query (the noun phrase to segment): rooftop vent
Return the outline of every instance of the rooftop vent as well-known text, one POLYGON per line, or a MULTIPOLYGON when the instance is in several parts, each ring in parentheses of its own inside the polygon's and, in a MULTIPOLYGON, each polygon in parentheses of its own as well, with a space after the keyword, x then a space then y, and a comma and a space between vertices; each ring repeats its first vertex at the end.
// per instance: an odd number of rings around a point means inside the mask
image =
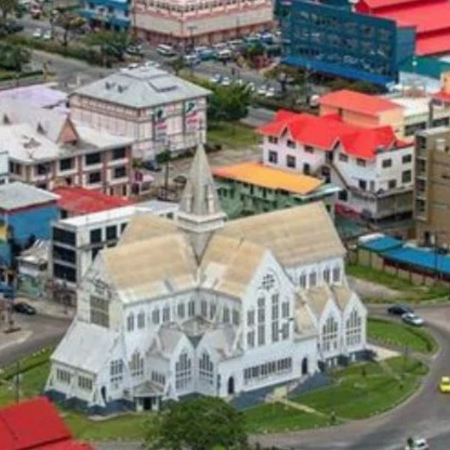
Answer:
POLYGON ((106 81, 105 84, 105 86, 107 90, 111 90, 113 87, 114 89, 115 83, 106 81))
POLYGON ((128 88, 128 86, 124 85, 120 85, 120 83, 117 87, 118 92, 121 93, 127 90, 128 88))

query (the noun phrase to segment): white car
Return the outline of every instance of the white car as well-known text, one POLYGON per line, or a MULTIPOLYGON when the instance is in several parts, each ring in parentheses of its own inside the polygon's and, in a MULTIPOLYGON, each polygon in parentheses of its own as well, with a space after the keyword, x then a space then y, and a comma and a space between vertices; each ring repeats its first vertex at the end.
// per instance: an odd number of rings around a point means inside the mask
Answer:
POLYGON ((424 320, 420 317, 414 313, 410 312, 406 313, 401 316, 403 322, 409 325, 420 327, 424 325, 424 320))
POLYGON ((219 84, 222 80, 222 76, 218 74, 214 74, 209 80, 210 83, 215 84, 219 84))
POLYGON ((274 87, 269 87, 266 92, 265 97, 270 98, 272 98, 276 96, 276 88, 274 87))
POLYGON ((52 40, 53 37, 52 34, 51 30, 48 30, 44 32, 43 37, 42 35, 43 40, 50 41, 48 40, 52 40))
POLYGON ((149 60, 144 63, 144 67, 149 68, 158 68, 162 66, 156 61, 149 60))
POLYGON ((228 76, 224 76, 222 79, 220 84, 223 86, 230 86, 231 82, 230 78, 228 76))
POLYGON ((265 96, 267 94, 268 88, 268 87, 264 85, 265 86, 260 86, 257 90, 257 94, 261 96, 265 96))
POLYGON ((139 68, 139 64, 135 63, 131 63, 133 64, 129 64, 127 67, 127 69, 131 70, 135 70, 135 69, 139 68))
POLYGON ((39 28, 37 28, 33 33, 33 38, 39 39, 43 37, 43 33, 41 29, 39 28))
POLYGON ((405 449, 406 450, 429 450, 429 446, 425 438, 414 438, 410 440, 409 439, 405 449))
POLYGON ((246 84, 246 89, 250 91, 251 92, 255 92, 256 88, 254 83, 252 82, 250 82, 246 84))

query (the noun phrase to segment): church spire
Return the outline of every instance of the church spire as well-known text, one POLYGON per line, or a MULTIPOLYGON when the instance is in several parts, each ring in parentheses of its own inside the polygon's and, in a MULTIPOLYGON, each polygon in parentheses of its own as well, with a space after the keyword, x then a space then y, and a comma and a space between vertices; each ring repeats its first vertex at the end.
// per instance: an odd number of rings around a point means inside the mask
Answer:
POLYGON ((189 233, 194 250, 200 260, 211 234, 215 231, 223 227, 224 221, 226 217, 221 208, 210 167, 205 152, 203 145, 198 145, 191 167, 189 176, 180 203, 180 209, 178 213, 178 226, 189 233))

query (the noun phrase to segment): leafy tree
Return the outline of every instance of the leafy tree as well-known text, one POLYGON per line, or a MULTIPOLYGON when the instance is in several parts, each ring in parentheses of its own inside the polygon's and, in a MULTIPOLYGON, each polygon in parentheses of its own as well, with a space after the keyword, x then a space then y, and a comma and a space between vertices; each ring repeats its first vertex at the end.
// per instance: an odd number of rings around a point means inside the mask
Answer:
POLYGON ((17 0, 0 0, 0 5, 1 15, 3 20, 6 19, 8 14, 12 12, 18 8, 18 4, 17 0))
POLYGON ((215 122, 227 121, 232 122, 237 121, 247 116, 251 97, 251 91, 244 86, 232 85, 230 86, 215 86, 212 88, 213 94, 209 99, 208 108, 208 120, 215 122))
POLYGON ((100 47, 101 55, 102 53, 104 63, 111 58, 119 60, 123 60, 127 49, 131 42, 130 35, 126 32, 115 32, 103 30, 93 33, 87 35, 84 40, 86 44, 100 47))
POLYGON ((181 56, 178 57, 170 62, 169 64, 174 71, 176 76, 178 76, 179 72, 185 67, 185 61, 183 57, 181 56))
POLYGON ((220 398, 208 397, 201 397, 179 402, 172 402, 167 409, 151 420, 145 442, 147 449, 156 450, 179 450, 183 449, 192 450, 211 450, 218 447, 226 449, 242 449, 246 447, 247 437, 244 426, 244 422, 242 414, 220 398))
POLYGON ((85 24, 85 20, 78 15, 70 11, 66 10, 60 10, 58 14, 55 18, 55 24, 62 28, 62 33, 59 39, 63 47, 67 48, 70 42, 74 39, 76 32, 82 28, 85 24))
POLYGON ((23 65, 27 64, 30 60, 31 54, 29 50, 21 46, 14 44, 4 42, 0 44, 0 66, 5 69, 9 70, 13 70, 19 73, 22 71, 23 65))

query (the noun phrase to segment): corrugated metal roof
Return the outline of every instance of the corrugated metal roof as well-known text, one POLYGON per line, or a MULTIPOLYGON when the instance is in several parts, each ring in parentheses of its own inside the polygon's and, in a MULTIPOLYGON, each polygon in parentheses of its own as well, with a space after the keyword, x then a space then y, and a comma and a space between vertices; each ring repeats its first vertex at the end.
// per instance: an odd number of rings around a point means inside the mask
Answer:
POLYGON ((57 201, 60 197, 57 195, 30 185, 19 182, 12 182, 14 183, 5 184, 0 186, 0 209, 11 211, 17 209, 33 206, 35 206, 53 201, 57 201))

